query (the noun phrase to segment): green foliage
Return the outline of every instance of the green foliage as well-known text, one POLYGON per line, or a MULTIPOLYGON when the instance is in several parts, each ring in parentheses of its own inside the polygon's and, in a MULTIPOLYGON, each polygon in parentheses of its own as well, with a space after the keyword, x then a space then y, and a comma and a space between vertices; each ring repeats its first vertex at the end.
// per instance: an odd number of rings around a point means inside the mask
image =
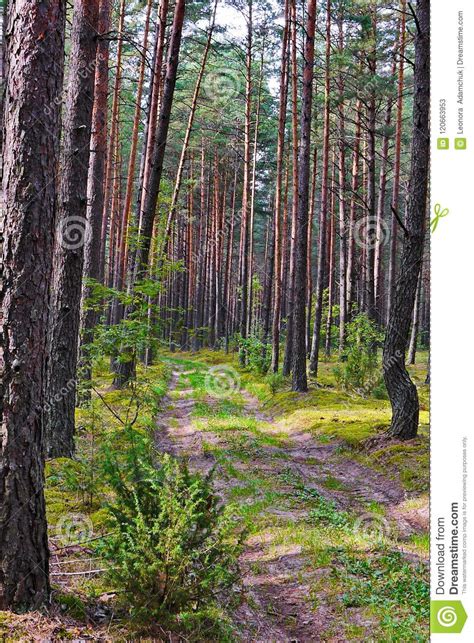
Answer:
POLYGON ((220 507, 219 499, 212 489, 212 478, 191 473, 185 465, 165 454, 156 464, 152 460, 148 440, 127 427, 132 447, 128 454, 116 453, 109 447, 106 460, 105 473, 116 498, 109 506, 112 534, 100 545, 100 551, 109 564, 108 575, 114 587, 122 590, 135 616, 199 611, 204 603, 209 604, 218 593, 226 594, 238 578, 237 558, 240 551, 240 540, 236 535, 236 525, 234 519, 220 507))
POLYGON ((278 373, 271 373, 267 374, 265 380, 270 390, 272 395, 275 396, 282 388, 285 382, 285 379, 282 374, 277 372, 278 373))
POLYGON ((342 364, 333 370, 338 384, 346 390, 352 390, 363 396, 367 395, 380 383, 380 376, 378 372, 377 353, 377 348, 383 338, 382 334, 377 328, 376 324, 363 313, 359 313, 347 326, 346 346, 342 358, 342 364))
POLYGON ((382 616, 380 625, 384 632, 385 640, 409 641, 426 641, 429 622, 429 585, 423 565, 413 566, 405 560, 400 552, 382 552, 378 555, 372 555, 372 559, 361 559, 358 555, 341 551, 336 554, 337 565, 333 569, 333 573, 345 590, 342 600, 346 608, 357 607, 372 607, 382 616))
MULTIPOLYGON (((163 259, 159 272, 154 279, 145 279, 135 284, 132 291, 121 291, 106 287, 94 280, 87 280, 88 296, 85 303, 86 310, 95 310, 101 319, 93 331, 93 337, 89 336, 82 343, 83 360, 86 365, 110 355, 117 363, 133 362, 149 348, 155 351, 159 343, 158 334, 162 310, 155 304, 169 273, 183 269, 181 263, 163 259), (109 324, 103 312, 108 310, 118 310, 125 311, 117 324, 109 324)), ((85 387, 90 385, 86 377, 85 387)))
POLYGON ((249 336, 251 337, 243 338, 239 335, 237 339, 239 350, 246 355, 246 362, 249 369, 250 370, 260 374, 266 374, 269 368, 271 357, 271 347, 269 344, 265 343, 258 337, 254 335, 249 336))
POLYGON ((338 510, 335 502, 324 497, 316 489, 297 483, 295 494, 297 498, 313 506, 309 513, 309 520, 318 524, 342 528, 349 524, 349 517, 347 513, 338 510))
POLYGON ((55 594, 55 601, 59 604, 62 611, 66 613, 71 617, 82 621, 85 620, 87 615, 86 608, 81 598, 72 594, 60 593, 55 594))

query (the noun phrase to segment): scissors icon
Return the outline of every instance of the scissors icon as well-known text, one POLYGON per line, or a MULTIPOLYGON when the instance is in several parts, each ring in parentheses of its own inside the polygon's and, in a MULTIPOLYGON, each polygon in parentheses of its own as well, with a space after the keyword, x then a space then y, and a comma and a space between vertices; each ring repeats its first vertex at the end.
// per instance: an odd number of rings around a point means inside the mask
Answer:
POLYGON ((431 221, 430 223, 431 233, 434 233, 438 225, 440 219, 446 217, 449 213, 449 209, 446 208, 442 209, 440 204, 438 202, 434 207, 434 212, 435 216, 431 221))

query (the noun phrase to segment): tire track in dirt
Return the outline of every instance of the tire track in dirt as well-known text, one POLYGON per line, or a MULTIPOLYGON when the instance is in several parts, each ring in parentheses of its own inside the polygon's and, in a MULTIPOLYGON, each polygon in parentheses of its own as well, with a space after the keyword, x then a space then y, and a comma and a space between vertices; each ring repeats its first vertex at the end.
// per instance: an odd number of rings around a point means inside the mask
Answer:
MULTIPOLYGON (((317 607, 310 601, 310 589, 312 584, 331 572, 326 568, 314 569, 299 545, 276 545, 271 531, 249 538, 241 558, 245 599, 234 614, 234 620, 239 628, 240 640, 255 643, 302 641, 346 641, 345 637, 326 638, 324 634, 339 618, 322 592, 318 592, 317 607)), ((246 462, 232 463, 243 473, 250 472, 274 477, 282 489, 278 476, 289 471, 303 480, 306 487, 314 489, 327 500, 333 500, 339 509, 358 514, 367 513, 367 503, 376 502, 386 507, 386 514, 403 536, 414 532, 411 525, 394 511, 405 498, 405 492, 400 486, 382 475, 338 453, 339 443, 321 444, 308 432, 293 433, 286 428, 288 434, 279 447, 267 446, 246 462), (342 488, 329 490, 323 483, 328 476, 338 481, 342 488)), ((182 370, 175 370, 170 381, 170 394, 167 399, 168 406, 157 422, 156 445, 158 449, 186 459, 191 469, 207 473, 211 468, 216 467, 216 491, 224 497, 235 484, 203 447, 204 441, 220 447, 225 443, 225 437, 204 429, 198 428, 193 424, 193 410, 195 405, 192 388, 178 388, 179 377, 188 373, 182 370)), ((266 430, 281 434, 283 426, 261 412, 258 401, 246 391, 241 391, 245 404, 245 414, 265 424, 266 430)), ((265 512, 283 525, 288 520, 300 520, 306 512, 297 509, 275 506, 265 512)), ((363 624, 358 610, 352 610, 350 617, 352 623, 363 624)), ((212 404, 212 397, 205 401, 212 404)))

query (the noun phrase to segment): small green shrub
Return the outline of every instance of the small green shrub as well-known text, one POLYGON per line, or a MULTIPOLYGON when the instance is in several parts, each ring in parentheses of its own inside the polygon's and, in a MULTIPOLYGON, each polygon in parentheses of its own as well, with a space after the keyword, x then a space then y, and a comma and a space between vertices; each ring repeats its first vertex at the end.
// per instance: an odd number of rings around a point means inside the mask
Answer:
POLYGON ((334 372, 338 385, 347 390, 352 390, 363 396, 368 395, 380 383, 380 375, 378 371, 377 348, 384 337, 373 321, 365 314, 361 313, 354 318, 347 326, 346 347, 342 357, 342 364, 335 368, 334 372))
POLYGON ((211 478, 191 473, 185 465, 167 455, 163 456, 158 463, 152 463, 140 453, 144 445, 136 441, 138 458, 127 460, 120 465, 109 456, 107 470, 109 481, 115 495, 115 501, 109 506, 112 533, 99 548, 109 566, 108 575, 115 588, 122 590, 135 616, 199 611, 203 605, 211 603, 217 593, 225 594, 236 582, 239 574, 237 559, 241 548, 234 519, 220 507, 218 498, 213 491, 211 478))
POLYGON ((246 338, 238 337, 238 344, 239 350, 245 354, 246 358, 246 364, 250 370, 260 374, 266 374, 269 368, 271 359, 271 346, 263 341, 256 335, 252 335, 246 338))
POLYGON ((285 379, 281 373, 270 373, 266 376, 265 381, 269 388, 272 395, 275 396, 278 391, 282 389, 283 385, 284 385, 285 379))
POLYGON ((383 378, 381 378, 372 390, 372 395, 375 399, 382 400, 387 400, 389 399, 388 394, 383 378))

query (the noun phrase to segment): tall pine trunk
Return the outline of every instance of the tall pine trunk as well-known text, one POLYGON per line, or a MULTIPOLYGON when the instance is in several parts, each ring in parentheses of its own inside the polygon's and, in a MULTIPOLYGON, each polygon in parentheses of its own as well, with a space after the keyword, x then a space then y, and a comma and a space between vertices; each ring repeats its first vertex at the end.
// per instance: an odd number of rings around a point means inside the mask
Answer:
POLYGON ((50 343, 50 367, 48 379, 49 396, 59 399, 50 410, 47 428, 47 452, 50 457, 71 456, 74 451, 75 408, 77 384, 77 361, 84 251, 90 232, 86 218, 87 208, 87 187, 94 89, 96 55, 98 38, 98 5, 87 0, 76 0, 74 6, 66 113, 65 117, 61 166, 62 172, 58 208, 58 228, 54 257, 53 292, 50 343))
POLYGON ((289 252, 289 271, 286 284, 287 290, 287 300, 286 339, 282 371, 285 377, 290 375, 292 369, 294 306, 295 273, 296 253, 296 238, 298 207, 298 76, 297 53, 297 15, 296 0, 291 0, 291 80, 292 96, 291 107, 292 141, 292 203, 289 252))
POLYGON ((326 12, 326 35, 325 68, 324 120, 323 129, 323 147, 321 197, 319 228, 316 295, 313 334, 309 368, 312 374, 317 378, 322 318, 322 314, 326 248, 325 242, 327 225, 327 214, 329 197, 328 193, 329 167, 330 123, 330 69, 331 47, 331 2, 328 0, 326 12))
POLYGON ((406 0, 401 0, 401 22, 400 27, 398 80, 397 91, 395 146, 395 153, 393 174, 391 208, 392 212, 391 219, 390 249, 389 260, 386 317, 387 323, 389 319, 394 294, 396 274, 396 266, 398 239, 398 223, 394 211, 398 213, 399 203, 400 180, 401 168, 401 143, 403 127, 403 107, 404 77, 405 49, 406 33, 406 21, 405 17, 406 5, 406 0))
MULTIPOLYGON (((240 290, 241 294, 240 309, 240 335, 243 341, 247 338, 248 318, 248 286, 249 264, 249 242, 251 171, 251 115, 253 39, 252 33, 253 13, 253 0, 248 0, 248 6, 249 10, 247 30, 247 42, 245 67, 246 71, 245 104, 244 131, 244 158, 242 198, 241 237, 240 245, 241 249, 240 265, 240 290)), ((246 351, 242 346, 239 352, 239 360, 241 365, 246 365, 246 351)))
POLYGON ((279 112, 278 121, 277 156, 274 215, 274 296, 272 330, 272 353, 271 368, 272 372, 277 372, 279 365, 280 334, 282 287, 281 255, 282 251, 282 231, 281 218, 283 171, 285 136, 285 131, 288 91, 288 24, 289 0, 285 0, 285 20, 282 43, 282 54, 280 76, 279 112))
POLYGON ((422 264, 425 229, 430 144, 429 136, 430 80, 430 0, 418 0, 416 8, 415 63, 414 75, 413 132, 410 176, 407 209, 405 224, 406 231, 397 281, 386 334, 383 355, 384 377, 393 412, 389 434, 400 439, 409 439, 415 437, 418 429, 419 405, 417 390, 406 369, 405 359, 419 276, 422 264))
MULTIPOLYGON (((176 82, 185 10, 185 0, 176 0, 167 59, 167 63, 156 136, 152 153, 150 175, 140 222, 139 238, 140 242, 136 253, 133 272, 130 276, 130 282, 131 286, 142 279, 147 273, 153 229, 155 219, 160 188, 172 106, 176 82)), ((135 355, 130 355, 127 359, 117 365, 114 386, 121 387, 131 379, 135 370, 135 355)))
POLYGON ((301 137, 299 155, 298 200, 296 243, 295 287, 295 303, 294 307, 292 391, 307 391, 306 354, 306 298, 308 263, 307 256, 309 209, 310 162, 313 81, 315 27, 316 15, 316 0, 308 0, 305 49, 304 56, 303 81, 301 122, 301 137))
POLYGON ((56 202, 56 176, 59 154, 61 97, 63 80, 65 5, 63 1, 10 0, 9 5, 6 49, 7 67, 4 102, 5 109, 3 166, 3 224, 2 275, 0 295, 0 317, 2 324, 0 355, 1 377, 0 420, 2 431, 0 448, 0 610, 13 609, 17 610, 36 609, 49 598, 49 559, 44 491, 44 417, 49 404, 44 385, 47 360, 47 340, 56 202))
MULTIPOLYGON (((101 254, 101 241, 104 206, 104 196, 105 170, 107 151, 107 117, 109 42, 107 38, 101 36, 108 33, 110 28, 110 22, 111 0, 100 0, 98 26, 99 37, 97 47, 95 76, 94 99, 91 133, 91 154, 89 168, 87 191, 88 200, 87 207, 87 218, 90 228, 90 236, 86 241, 84 248, 84 278, 102 281, 104 264, 101 254)), ((98 312, 96 307, 85 305, 92 292, 91 287, 84 282, 82 289, 81 302, 81 377, 88 382, 91 378, 91 369, 90 360, 86 353, 93 337, 93 330, 98 320, 98 312)), ((86 399, 90 396, 86 392, 86 399)))

